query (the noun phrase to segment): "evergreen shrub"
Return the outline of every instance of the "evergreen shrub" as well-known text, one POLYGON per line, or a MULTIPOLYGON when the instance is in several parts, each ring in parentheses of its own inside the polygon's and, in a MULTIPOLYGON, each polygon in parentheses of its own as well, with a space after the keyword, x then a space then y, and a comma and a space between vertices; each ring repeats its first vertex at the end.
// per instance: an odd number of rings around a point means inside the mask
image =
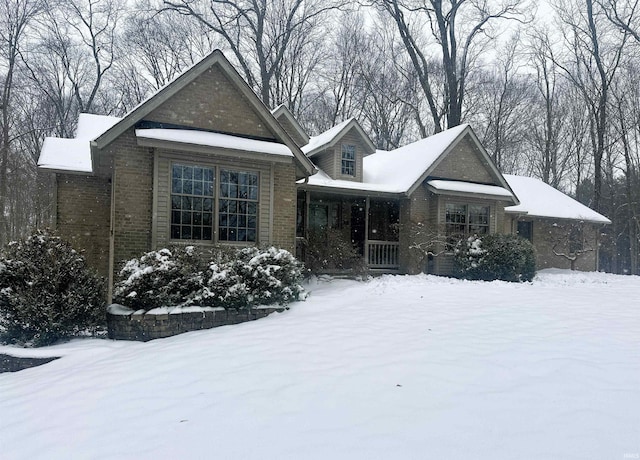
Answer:
POLYGON ((254 305, 283 304, 296 300, 302 291, 300 283, 302 276, 302 266, 288 251, 271 247, 264 249, 251 247, 234 250, 216 248, 206 255, 191 246, 149 252, 125 263, 114 288, 114 301, 131 308, 149 310, 156 307, 197 305, 230 308, 247 308, 254 305))
POLYGON ((500 280, 514 282, 530 281, 534 278, 536 270, 535 254, 533 246, 529 241, 516 235, 502 234, 492 234, 481 237, 472 237, 461 242, 455 251, 456 273, 461 278, 473 280, 500 280))
POLYGON ((0 253, 0 340, 4 343, 18 343, 39 346, 47 345, 85 331, 94 331, 105 325, 105 284, 103 279, 95 274, 87 265, 82 254, 74 250, 69 243, 46 231, 37 231, 25 240, 10 242, 0 253))
POLYGON ((148 310, 158 307, 188 304, 189 297, 201 288, 204 271, 206 266, 203 260, 202 252, 193 246, 177 246, 170 249, 162 249, 145 253, 139 258, 135 258, 126 262, 119 273, 118 279, 114 287, 113 298, 114 302, 134 308, 148 310))

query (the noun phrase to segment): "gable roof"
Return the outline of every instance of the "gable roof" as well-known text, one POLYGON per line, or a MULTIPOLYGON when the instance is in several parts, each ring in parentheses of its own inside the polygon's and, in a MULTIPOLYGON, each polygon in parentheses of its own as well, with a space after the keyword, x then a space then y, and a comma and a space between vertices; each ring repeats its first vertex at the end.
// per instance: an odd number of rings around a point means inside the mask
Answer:
POLYGON ((335 145, 343 135, 353 128, 355 129, 365 142, 371 151, 375 151, 375 145, 368 136, 355 118, 349 118, 317 136, 311 137, 307 145, 303 146, 302 149, 306 156, 310 158, 322 151, 335 145))
MULTIPOLYGON (((95 164, 95 157, 97 150, 103 149, 154 110, 193 81, 213 65, 218 65, 229 80, 246 99, 257 115, 263 120, 265 124, 291 150, 300 178, 314 173, 316 169, 312 162, 305 156, 293 140, 280 125, 268 109, 246 83, 220 50, 215 50, 206 57, 185 71, 179 76, 152 95, 107 129, 98 134, 90 140, 91 150, 91 164, 95 164)), ((242 135, 237 137, 242 140, 242 135)))
POLYGON ((469 182, 445 180, 429 181, 429 185, 436 194, 440 192, 467 195, 479 195, 503 198, 517 204, 517 199, 507 182, 496 168, 486 151, 479 142, 469 125, 463 124, 391 151, 379 151, 363 158, 363 182, 332 180, 327 174, 317 174, 309 178, 308 184, 313 187, 331 188, 349 191, 356 191, 410 195, 420 186, 448 153, 466 136, 471 136, 472 141, 476 144, 498 185, 475 184, 469 182))
POLYGON ((309 135, 306 132, 299 123, 285 104, 281 104, 271 111, 272 115, 277 119, 283 117, 287 119, 291 124, 298 134, 304 141, 304 143, 308 143, 310 139, 309 135))
POLYGON ((506 213, 521 213, 529 216, 577 220, 594 223, 607 224, 612 223, 609 219, 549 185, 538 179, 523 176, 511 175, 505 175, 505 177, 520 200, 520 205, 505 208, 506 213))

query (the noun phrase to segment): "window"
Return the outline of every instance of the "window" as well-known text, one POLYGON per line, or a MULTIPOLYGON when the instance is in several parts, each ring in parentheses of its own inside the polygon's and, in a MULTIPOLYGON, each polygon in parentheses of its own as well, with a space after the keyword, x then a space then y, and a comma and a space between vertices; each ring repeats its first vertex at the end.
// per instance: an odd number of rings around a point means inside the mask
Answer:
POLYGON ((462 239, 474 235, 483 235, 489 233, 489 224, 490 208, 487 206, 459 204, 446 204, 446 233, 448 243, 453 246, 462 239))
POLYGON ((171 227, 170 232, 173 239, 212 240, 212 234, 215 170, 211 168, 189 165, 173 164, 172 169, 171 200, 171 227))
POLYGON ((356 157, 354 145, 342 145, 341 170, 342 175, 355 176, 356 157))
POLYGON ((256 241, 258 201, 258 174, 250 172, 240 172, 222 169, 220 175, 219 225, 219 241, 256 241))
POLYGON ((170 239, 214 241, 216 222, 218 233, 217 241, 242 242, 257 242, 258 192, 258 174, 254 172, 237 171, 197 165, 173 164, 171 168, 171 208, 170 239), (214 185, 219 182, 218 194, 214 185), (218 216, 217 223, 214 217, 216 211, 218 216))
POLYGON ((517 221, 517 231, 518 235, 532 242, 533 232, 533 222, 529 221, 517 221))

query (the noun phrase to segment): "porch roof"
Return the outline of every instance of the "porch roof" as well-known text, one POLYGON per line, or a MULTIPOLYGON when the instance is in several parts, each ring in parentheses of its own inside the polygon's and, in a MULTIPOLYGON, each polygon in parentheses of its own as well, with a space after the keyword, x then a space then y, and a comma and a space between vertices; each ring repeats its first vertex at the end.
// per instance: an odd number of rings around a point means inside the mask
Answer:
POLYGON ((404 190, 396 184, 382 184, 366 182, 359 182, 343 180, 337 180, 333 179, 323 171, 319 169, 319 172, 309 178, 307 182, 299 181, 298 184, 304 187, 321 189, 328 192, 332 191, 338 193, 350 193, 377 194, 398 195, 402 194, 407 190, 404 190))

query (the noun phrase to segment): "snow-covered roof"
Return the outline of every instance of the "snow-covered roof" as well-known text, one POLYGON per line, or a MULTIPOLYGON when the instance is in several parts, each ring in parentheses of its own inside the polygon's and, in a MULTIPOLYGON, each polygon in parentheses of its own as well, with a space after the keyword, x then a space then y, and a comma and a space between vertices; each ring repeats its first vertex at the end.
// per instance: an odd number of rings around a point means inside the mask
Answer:
POLYGON ((92 173, 91 148, 91 142, 109 129, 122 119, 115 117, 83 113, 79 115, 76 137, 72 139, 49 137, 45 138, 38 162, 38 166, 47 169, 92 173))
POLYGON ((437 191, 452 192, 466 194, 473 194, 490 196, 511 198, 513 196, 511 192, 505 188, 493 185, 480 184, 461 181, 443 180, 431 180, 426 183, 437 191))
POLYGON ((276 155, 293 157, 292 151, 284 144, 246 138, 230 135, 218 133, 194 130, 176 129, 162 129, 154 128, 152 129, 136 129, 136 137, 141 138, 165 141, 193 145, 215 147, 276 155))
POLYGON ((349 118, 326 131, 316 136, 311 137, 307 145, 300 148, 307 157, 311 157, 327 148, 331 147, 343 135, 351 129, 354 128, 358 131, 365 142, 370 145, 372 152, 375 148, 373 143, 369 138, 359 124, 355 118, 349 118))
MULTIPOLYGON (((311 186, 334 189, 395 194, 404 194, 409 193, 416 183, 423 179, 425 174, 449 148, 469 127, 467 124, 458 126, 392 151, 379 150, 363 159, 363 182, 340 180, 335 180, 322 171, 310 177, 307 184, 311 186)), ((437 191, 441 191, 453 193, 465 193, 507 198, 511 201, 515 200, 511 191, 504 187, 460 181, 442 180, 431 180, 428 184, 437 191)))
POLYGON ((507 207, 505 211, 509 213, 523 213, 530 216, 578 220, 596 223, 608 224, 612 223, 609 219, 570 197, 538 179, 514 175, 503 175, 520 201, 519 205, 507 207))
POLYGON ((320 187, 337 190, 348 190, 366 192, 371 192, 397 194, 405 192, 401 188, 393 184, 382 184, 344 180, 337 180, 333 179, 323 171, 319 170, 317 173, 309 178, 306 184, 312 186, 320 187))
POLYGON ((85 139, 94 140, 120 121, 123 118, 110 116, 100 115, 86 113, 82 113, 79 115, 75 139, 85 139))
POLYGON ((363 159, 363 182, 379 184, 388 187, 393 186, 402 192, 408 191, 458 137, 469 126, 465 124, 450 129, 391 151, 378 151, 374 154, 368 156, 363 159))

